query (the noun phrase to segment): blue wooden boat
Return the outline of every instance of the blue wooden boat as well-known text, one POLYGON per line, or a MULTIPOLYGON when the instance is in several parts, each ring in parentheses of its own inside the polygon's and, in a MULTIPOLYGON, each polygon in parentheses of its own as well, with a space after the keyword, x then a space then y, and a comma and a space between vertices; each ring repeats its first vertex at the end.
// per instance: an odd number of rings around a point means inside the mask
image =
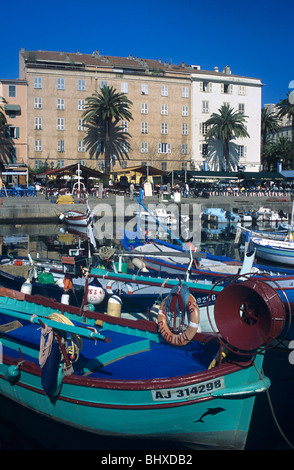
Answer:
POLYGON ((259 350, 263 351, 270 342, 281 334, 286 322, 284 306, 277 294, 269 287, 267 292, 274 300, 269 304, 262 291, 246 285, 243 289, 253 291, 255 316, 260 317, 260 322, 250 322, 250 312, 244 312, 244 318, 240 323, 240 287, 231 287, 228 298, 232 300, 231 309, 227 309, 225 289, 220 293, 221 297, 215 307, 222 334, 203 335, 197 332, 197 324, 191 322, 198 309, 192 299, 186 302, 181 292, 175 291, 165 305, 166 315, 159 313, 157 322, 145 320, 128 320, 60 304, 54 301, 6 289, 0 289, 0 336, 2 351, 2 360, 0 364, 0 393, 22 405, 57 422, 98 434, 124 437, 149 438, 173 440, 201 448, 244 449, 256 395, 270 388, 270 379, 262 374, 263 354, 258 354, 259 350), (183 330, 174 330, 174 321, 169 322, 168 311, 175 320, 183 300, 189 323, 183 330))
MULTIPOLYGON (((140 257, 149 271, 156 273, 162 277, 173 274, 182 276, 188 272, 190 281, 206 282, 215 283, 222 279, 232 278, 238 275, 243 265, 247 263, 245 254, 243 262, 235 260, 227 256, 215 256, 208 252, 190 252, 190 256, 194 256, 189 258, 189 248, 196 250, 188 244, 176 245, 162 240, 149 238, 147 237, 143 240, 137 238, 135 233, 126 232, 121 240, 122 246, 130 255, 134 259, 136 255, 140 257)), ((269 276, 273 282, 278 282, 282 288, 294 288, 294 270, 290 266, 282 265, 267 265, 254 262, 249 270, 242 272, 251 273, 256 278, 264 278, 264 276, 269 276)))

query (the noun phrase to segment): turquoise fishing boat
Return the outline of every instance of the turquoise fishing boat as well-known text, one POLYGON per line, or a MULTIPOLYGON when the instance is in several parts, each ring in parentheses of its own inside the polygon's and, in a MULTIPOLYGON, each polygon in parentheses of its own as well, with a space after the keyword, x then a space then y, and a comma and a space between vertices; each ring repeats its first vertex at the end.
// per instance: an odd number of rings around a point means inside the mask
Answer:
POLYGON ((256 395, 270 388, 270 379, 261 373, 265 348, 281 334, 287 320, 285 306, 276 292, 269 286, 256 288, 256 283, 245 282, 224 288, 218 295, 214 309, 214 313, 220 333, 199 333, 200 311, 189 290, 175 286, 164 300, 155 320, 137 320, 120 317, 120 312, 113 310, 107 314, 94 312, 88 304, 79 308, 59 303, 54 300, 0 288, 0 340, 2 356, 0 367, 0 393, 22 405, 55 421, 93 433, 132 438, 153 438, 173 440, 198 448, 229 449, 244 449, 256 395), (250 310, 244 308, 246 294, 250 296, 250 310), (230 309, 227 302, 230 298, 230 309))

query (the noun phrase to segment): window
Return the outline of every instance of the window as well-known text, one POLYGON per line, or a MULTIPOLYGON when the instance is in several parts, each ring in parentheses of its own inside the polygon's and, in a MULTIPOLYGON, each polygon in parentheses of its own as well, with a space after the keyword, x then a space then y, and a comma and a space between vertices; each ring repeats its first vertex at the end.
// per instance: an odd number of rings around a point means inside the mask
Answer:
POLYGON ((233 85, 231 84, 224 83, 226 84, 221 84, 221 93, 230 94, 232 94, 233 90, 233 85))
POLYGON ((188 116, 189 114, 189 107, 185 105, 185 106, 182 107, 182 116, 188 116))
POLYGON ((83 119, 79 119, 78 122, 78 130, 81 131, 85 131, 85 128, 83 119))
POLYGON ((212 83, 207 81, 202 81, 204 82, 200 82, 200 91, 203 92, 212 92, 212 83))
POLYGON ((124 93, 128 93, 128 83, 126 82, 122 82, 121 85, 121 92, 124 93))
POLYGON ((84 99, 80 99, 79 101, 78 99, 78 110, 84 110, 85 108, 85 101, 84 99))
POLYGON ((82 91, 86 90, 85 81, 84 79, 79 79, 78 82, 78 90, 81 91, 82 91))
POLYGON ((189 88, 187 87, 182 87, 182 97, 187 98, 189 97, 189 88))
POLYGON ((65 82, 64 78, 57 78, 57 89, 65 89, 65 82))
POLYGON ((188 169, 188 163, 186 162, 182 162, 182 170, 185 171, 188 169))
POLYGON ((148 104, 146 103, 142 103, 141 106, 141 113, 144 114, 148 114, 148 104))
POLYGON ((34 77, 34 86, 35 90, 36 88, 41 89, 42 87, 42 77, 34 77))
POLYGON ((16 164, 17 162, 17 148, 15 147, 9 147, 8 152, 8 163, 11 164, 16 164))
POLYGON ((188 124, 184 123, 182 125, 182 135, 188 135, 188 124))
POLYGON ((148 134, 148 122, 141 122, 141 133, 144 134, 148 134))
POLYGON ((187 155, 188 153, 188 144, 182 144, 181 149, 182 154, 187 155))
POLYGON ((239 103, 238 105, 238 109, 240 113, 245 114, 245 104, 243 103, 239 103))
POLYGON ((241 95, 246 95, 246 86, 242 85, 239 85, 238 88, 238 94, 241 95))
POLYGON ((239 145, 237 149, 238 151, 238 157, 241 158, 246 156, 247 147, 243 145, 239 145))
POLYGON ((202 101, 202 113, 209 113, 209 102, 207 101, 202 101))
POLYGON ((146 166, 147 165, 147 161, 141 161, 141 166, 146 166))
POLYGON ((201 143, 201 152, 202 156, 207 156, 208 154, 208 145, 207 143, 203 143, 202 145, 201 143))
POLYGON ((123 169, 127 168, 127 161, 123 160, 121 162, 121 168, 123 169))
POLYGON ((141 142, 141 153, 148 153, 148 143, 144 142, 141 142))
POLYGON ((16 85, 8 85, 8 97, 16 97, 16 85))
POLYGON ((158 146, 158 153, 171 153, 171 144, 165 143, 159 143, 158 146))
POLYGON ((9 126, 6 129, 6 133, 8 138, 15 139, 19 138, 19 127, 9 126))
POLYGON ((42 128, 42 118, 40 117, 35 117, 34 120, 34 129, 37 130, 41 130, 42 128))
POLYGON ((65 125, 64 124, 64 120, 65 122, 64 118, 57 118, 57 130, 64 130, 65 125))
POLYGON ((82 140, 83 141, 78 141, 78 152, 85 152, 86 150, 84 141, 82 140))
POLYGON ((57 160, 57 168, 61 168, 65 166, 64 160, 57 160))
POLYGON ((168 134, 168 123, 161 123, 161 134, 168 134))
POLYGON ((59 99, 58 97, 57 102, 57 109, 60 110, 64 110, 64 99, 59 99))
POLYGON ((35 160, 35 169, 41 169, 43 166, 43 161, 41 160, 35 160))
POLYGON ((167 169, 167 162, 161 162, 161 169, 162 171, 166 171, 167 169))
POLYGON ((42 140, 35 140, 34 150, 37 152, 43 151, 42 150, 42 140))
POLYGON ((123 153, 128 153, 129 151, 129 143, 125 142, 121 142, 120 144, 120 148, 123 153))
POLYGON ((168 105, 166 104, 162 104, 161 107, 161 115, 168 115, 168 105))
POLYGON ((141 93, 144 95, 148 95, 148 84, 142 84, 141 87, 141 93))
POLYGON ((34 108, 37 109, 41 109, 42 107, 42 98, 39 97, 35 97, 34 100, 34 108))
POLYGON ((100 84, 100 88, 102 89, 103 87, 108 85, 108 83, 109 82, 105 81, 102 80, 100 84))
POLYGON ((161 88, 161 96, 168 96, 168 86, 166 85, 162 85, 161 88))
POLYGON ((86 166, 86 161, 84 160, 78 160, 78 163, 81 165, 86 166))
POLYGON ((64 146, 64 140, 58 140, 57 145, 57 151, 60 152, 64 152, 65 147, 64 146))
POLYGON ((122 132, 126 133, 127 131, 128 133, 128 121, 122 120, 121 123, 121 128, 122 132))
POLYGON ((208 130, 208 126, 207 126, 206 122, 203 122, 199 124, 199 133, 203 135, 206 135, 208 130))

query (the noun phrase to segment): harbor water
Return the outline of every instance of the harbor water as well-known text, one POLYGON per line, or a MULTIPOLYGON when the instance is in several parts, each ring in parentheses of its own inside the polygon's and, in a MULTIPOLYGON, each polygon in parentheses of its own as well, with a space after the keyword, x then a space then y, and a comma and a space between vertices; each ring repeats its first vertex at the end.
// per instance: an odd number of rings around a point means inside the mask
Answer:
MULTIPOLYGON (((110 436, 104 437, 83 432, 52 421, 44 416, 38 415, 6 398, 0 396, 0 450, 108 450, 112 452, 117 451, 160 451, 172 452, 189 450, 179 443, 161 440, 124 439, 110 436)), ((272 384, 268 393, 259 394, 256 399, 246 447, 247 450, 290 450, 289 441, 294 443, 294 370, 289 361, 290 351, 284 352, 268 351, 265 356, 264 365, 264 374, 270 367, 272 384)), ((0 233, 2 254, 14 253, 24 257, 29 253, 33 256, 47 257, 57 259, 68 252, 70 248, 75 248, 78 242, 86 243, 83 235, 71 233, 63 226, 54 224, 11 225, 0 225, 0 233)), ((231 232, 211 234, 209 230, 203 231, 201 247, 213 254, 230 256, 235 259, 242 259, 243 252, 234 246, 234 236, 231 232)), ((118 243, 120 241, 107 240, 107 244, 118 243)))

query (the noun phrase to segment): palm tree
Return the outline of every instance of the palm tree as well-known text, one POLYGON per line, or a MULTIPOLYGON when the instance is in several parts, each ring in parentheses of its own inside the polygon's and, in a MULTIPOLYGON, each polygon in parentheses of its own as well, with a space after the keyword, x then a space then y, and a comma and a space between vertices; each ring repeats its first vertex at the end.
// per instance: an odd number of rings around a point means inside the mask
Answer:
POLYGON ((292 169, 294 169, 294 103, 291 103, 289 99, 289 93, 287 93, 287 98, 284 99, 280 101, 277 105, 279 109, 278 113, 278 117, 282 117, 287 116, 290 121, 291 119, 292 125, 291 123, 292 131, 292 169))
MULTIPOLYGON (((116 157, 120 161, 121 161, 128 157, 128 153, 131 147, 130 148, 129 138, 132 136, 121 127, 120 123, 114 122, 110 122, 109 128, 110 140, 110 155, 116 157)), ((96 169, 97 167, 97 161, 99 154, 103 154, 105 151, 105 130, 104 126, 99 126, 89 123, 84 125, 88 134, 84 140, 86 147, 86 151, 89 152, 90 159, 96 158, 96 169)))
POLYGON ((271 133, 276 133, 280 126, 279 123, 279 119, 276 113, 271 112, 268 108, 263 108, 261 112, 261 138, 262 142, 261 157, 261 162, 264 167, 267 162, 266 161, 266 146, 268 135, 271 133))
POLYGON ((95 93, 90 97, 86 98, 86 103, 85 110, 83 114, 83 118, 91 127, 95 126, 100 129, 103 129, 105 148, 105 172, 109 177, 111 162, 111 123, 118 123, 119 120, 125 120, 129 121, 133 119, 129 108, 132 103, 125 95, 124 93, 119 93, 112 87, 104 86, 99 93, 95 93))
POLYGON ((242 113, 238 111, 236 111, 228 105, 224 103, 218 111, 220 113, 213 113, 210 118, 206 122, 206 126, 211 126, 208 130, 206 135, 206 139, 209 140, 215 139, 224 141, 224 154, 226 165, 226 169, 229 170, 230 164, 229 144, 233 137, 250 137, 244 124, 246 116, 242 113))
MULTIPOLYGON (((7 121, 5 113, 5 111, 2 105, 0 104, 0 127, 2 127, 6 125, 7 121)), ((4 97, 1 97, 0 95, 0 103, 2 103, 7 104, 7 102, 4 97)))

